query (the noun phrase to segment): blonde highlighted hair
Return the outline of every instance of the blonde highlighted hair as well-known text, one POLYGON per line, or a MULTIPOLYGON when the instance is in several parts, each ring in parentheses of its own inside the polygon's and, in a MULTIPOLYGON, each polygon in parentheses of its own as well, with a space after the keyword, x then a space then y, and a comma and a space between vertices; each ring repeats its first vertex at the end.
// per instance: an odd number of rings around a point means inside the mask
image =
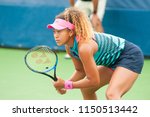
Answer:
POLYGON ((58 18, 63 19, 70 22, 70 23, 74 24, 75 28, 75 33, 79 40, 84 39, 84 40, 88 40, 92 38, 93 34, 93 29, 88 17, 87 18, 86 14, 79 10, 79 9, 75 7, 71 7, 66 9, 65 10, 65 11, 56 16, 56 20, 58 18))

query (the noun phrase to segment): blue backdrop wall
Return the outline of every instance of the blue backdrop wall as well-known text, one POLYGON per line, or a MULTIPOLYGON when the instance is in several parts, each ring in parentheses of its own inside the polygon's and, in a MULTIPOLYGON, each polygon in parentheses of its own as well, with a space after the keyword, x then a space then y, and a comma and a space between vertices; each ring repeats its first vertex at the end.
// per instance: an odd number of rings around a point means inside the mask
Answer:
MULTIPOLYGON (((54 41, 52 32, 46 28, 47 23, 53 22, 55 15, 62 11, 67 7, 69 7, 69 0, 55 0, 12 0, 0 0, 0 46, 10 47, 29 48, 38 45, 44 44, 49 46, 54 49, 64 50, 64 47, 58 47, 54 41)), ((124 1, 118 0, 107 0, 106 10, 102 24, 103 22, 104 29, 106 33, 110 33, 115 35, 120 36, 128 40, 137 44, 142 50, 146 56, 150 56, 150 28, 149 30, 150 24, 150 0, 122 0, 124 1)))

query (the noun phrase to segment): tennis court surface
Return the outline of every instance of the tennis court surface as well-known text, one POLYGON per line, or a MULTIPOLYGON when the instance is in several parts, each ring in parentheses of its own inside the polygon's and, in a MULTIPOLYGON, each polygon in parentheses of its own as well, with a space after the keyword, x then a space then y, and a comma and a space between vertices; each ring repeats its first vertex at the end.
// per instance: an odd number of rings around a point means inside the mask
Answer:
MULTIPOLYGON (((0 48, 0 73, 1 71, 0 78, 0 99, 3 100, 81 100, 82 98, 80 91, 81 90, 75 89, 66 93, 68 94, 62 95, 58 94, 52 84, 52 80, 45 76, 31 72, 26 66, 24 62, 24 56, 27 51, 27 50, 14 49, 6 48, 0 48)), ((150 80, 150 75, 149 71, 150 67, 150 59, 145 60, 143 71, 132 88, 123 98, 123 99, 128 100, 150 100, 150 93, 149 88, 150 88, 149 84, 150 80)), ((70 59, 64 59, 65 52, 58 52, 59 61, 57 71, 57 75, 63 78, 64 79, 68 79, 69 77, 72 73, 74 69, 73 65, 70 59)), ((97 94, 99 100, 105 100, 105 91, 107 87, 108 86, 105 86, 98 91, 97 94)))

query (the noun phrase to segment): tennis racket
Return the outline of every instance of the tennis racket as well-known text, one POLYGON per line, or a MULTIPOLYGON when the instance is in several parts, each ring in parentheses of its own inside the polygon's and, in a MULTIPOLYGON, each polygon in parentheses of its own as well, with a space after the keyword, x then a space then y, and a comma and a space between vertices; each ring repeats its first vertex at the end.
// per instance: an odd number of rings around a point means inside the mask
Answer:
POLYGON ((25 62, 25 63, 27 66, 31 71, 45 75, 52 79, 52 80, 57 81, 56 74, 56 69, 58 61, 58 57, 56 53, 49 48, 48 46, 43 46, 43 45, 41 46, 37 46, 33 48, 28 51, 24 58, 25 62), (53 70, 54 70, 54 74, 53 76, 47 73, 53 70))

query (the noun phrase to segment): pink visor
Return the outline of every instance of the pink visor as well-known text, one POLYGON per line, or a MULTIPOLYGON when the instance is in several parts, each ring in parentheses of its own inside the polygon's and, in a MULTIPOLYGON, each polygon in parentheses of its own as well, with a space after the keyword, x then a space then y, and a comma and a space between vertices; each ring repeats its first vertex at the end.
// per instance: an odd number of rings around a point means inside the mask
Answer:
POLYGON ((61 30, 67 28, 73 30, 75 26, 71 23, 65 20, 61 19, 54 19, 56 20, 52 23, 54 24, 48 24, 47 27, 48 29, 53 28, 59 30, 61 30))

